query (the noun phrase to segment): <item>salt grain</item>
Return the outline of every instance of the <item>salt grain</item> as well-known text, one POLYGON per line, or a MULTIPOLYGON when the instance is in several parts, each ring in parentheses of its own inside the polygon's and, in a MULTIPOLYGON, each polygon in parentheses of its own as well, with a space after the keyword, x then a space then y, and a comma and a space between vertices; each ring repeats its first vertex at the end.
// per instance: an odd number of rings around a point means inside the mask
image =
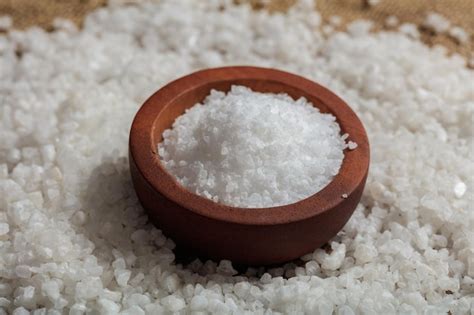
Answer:
POLYGON ((145 315, 145 311, 141 308, 138 306, 133 306, 131 307, 126 309, 119 313, 122 315, 145 315))
POLYGON ((11 28, 13 24, 13 21, 11 17, 9 16, 0 16, 0 31, 5 31, 11 28))
POLYGON ((468 43, 470 39, 470 35, 463 28, 456 26, 452 27, 451 27, 448 32, 449 36, 453 38, 460 44, 464 44, 468 43))
POLYGON ((399 31, 404 34, 410 37, 417 39, 420 37, 420 32, 419 34, 418 28, 415 24, 409 23, 403 23, 403 24, 399 26, 399 31))
POLYGON ((12 314, 13 315, 30 315, 30 313, 27 309, 23 307, 21 307, 14 309, 14 310, 12 314))
POLYGON ((16 276, 20 278, 30 278, 31 276, 31 271, 29 266, 25 265, 18 265, 17 267, 16 265, 15 272, 16 276))
POLYGON ((191 300, 190 305, 190 309, 193 311, 204 311, 206 310, 208 305, 208 301, 206 297, 199 295, 195 295, 191 300))
POLYGON ((97 303, 98 305, 98 311, 102 314, 115 314, 119 313, 120 309, 120 306, 112 301, 106 299, 100 298, 97 303))
POLYGON ((353 142, 354 141, 349 141, 347 144, 347 148, 348 146, 349 150, 353 150, 357 148, 358 147, 357 143, 353 142))
POLYGON ((41 289, 44 295, 48 297, 53 301, 57 300, 60 296, 60 291, 59 286, 57 282, 52 280, 48 280, 50 281, 46 281, 42 284, 41 289))
POLYGON ((129 270, 120 269, 113 272, 118 285, 123 287, 127 285, 128 280, 130 279, 131 273, 129 270))
POLYGON ((433 12, 429 12, 426 17, 423 23, 423 26, 437 34, 440 34, 445 32, 449 30, 450 25, 450 21, 440 14, 433 12))
POLYGON ((9 231, 9 225, 6 223, 0 223, 0 236, 7 234, 9 231))
POLYGON ((0 297, 0 306, 2 309, 7 307, 12 303, 9 300, 3 297, 0 297))
POLYGON ((381 0, 366 0, 367 4, 370 6, 375 6, 380 3, 381 0))
POLYGON ((329 20, 330 24, 336 27, 341 25, 342 21, 342 18, 341 17, 337 15, 334 15, 329 18, 329 20))
POLYGON ((171 295, 161 300, 161 304, 166 307, 169 311, 173 312, 177 312, 184 308, 186 304, 185 303, 185 302, 181 297, 173 295, 171 295))
POLYGON ((259 93, 242 86, 233 86, 228 93, 213 90, 202 104, 197 104, 175 120, 173 128, 162 133, 164 140, 158 146, 158 151, 166 168, 188 190, 212 200, 238 207, 268 207, 293 203, 314 194, 327 185, 338 172, 343 159, 343 149, 346 145, 340 134, 340 128, 332 114, 323 114, 304 98, 294 100, 286 94, 259 93))
POLYGON ((385 21, 385 25, 392 28, 396 27, 400 23, 399 19, 395 16, 393 15, 391 15, 387 17, 385 21))
POLYGON ((454 187, 454 192, 457 198, 462 198, 465 193, 467 189, 467 187, 465 183, 463 182, 458 182, 454 187))

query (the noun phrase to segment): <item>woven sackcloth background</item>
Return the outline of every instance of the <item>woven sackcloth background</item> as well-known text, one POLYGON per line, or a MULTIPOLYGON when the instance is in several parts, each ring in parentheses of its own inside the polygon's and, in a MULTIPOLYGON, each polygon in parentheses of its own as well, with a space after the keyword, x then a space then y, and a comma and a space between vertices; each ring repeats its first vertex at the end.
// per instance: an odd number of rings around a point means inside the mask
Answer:
MULTIPOLYGON (((360 18, 373 20, 376 30, 388 28, 383 24, 388 16, 394 15, 402 22, 409 22, 420 26, 421 39, 429 45, 440 44, 447 47, 450 53, 456 52, 470 59, 474 57, 474 0, 381 0, 377 5, 371 6, 367 5, 368 0, 317 0, 317 7, 326 22, 330 16, 337 15, 341 17, 343 22, 341 28, 351 21, 360 18), (465 29, 471 36, 470 42, 466 44, 460 44, 445 34, 433 34, 421 27, 423 21, 427 13, 432 11, 437 12, 449 19, 452 23, 465 29)), ((0 0, 0 15, 10 15, 13 19, 15 27, 21 29, 33 26, 39 26, 48 30, 52 30, 52 22, 55 17, 62 17, 70 19, 80 25, 86 13, 97 7, 106 5, 107 0, 0 0)), ((237 2, 251 2, 255 9, 265 9, 283 11, 293 4, 296 0, 272 0, 268 1, 256 0, 237 0, 237 2)))

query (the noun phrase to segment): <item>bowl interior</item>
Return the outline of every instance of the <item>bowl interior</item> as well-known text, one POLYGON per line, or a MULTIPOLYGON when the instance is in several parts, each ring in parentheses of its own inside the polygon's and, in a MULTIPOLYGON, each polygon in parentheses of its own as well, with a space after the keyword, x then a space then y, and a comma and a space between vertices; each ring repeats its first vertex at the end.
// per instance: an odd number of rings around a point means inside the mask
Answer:
POLYGON ((282 82, 276 81, 256 79, 237 79, 230 80, 211 82, 197 86, 178 95, 161 110, 154 122, 152 141, 156 147, 163 139, 162 135, 165 130, 170 128, 177 117, 183 114, 186 109, 190 108, 196 104, 202 102, 212 89, 225 92, 230 90, 232 85, 240 85, 248 87, 257 92, 268 93, 285 93, 289 95, 295 100, 301 97, 305 97, 308 100, 323 113, 330 113, 335 116, 339 125, 340 125, 342 134, 346 133, 345 125, 341 123, 337 112, 332 111, 330 107, 325 102, 314 95, 306 92, 296 87, 288 85, 282 82))
POLYGON ((354 112, 338 97, 327 89, 302 77, 278 70, 252 67, 229 67, 199 71, 170 83, 151 96, 138 112, 132 126, 130 138, 130 152, 139 170, 150 185, 163 196, 184 208, 211 219, 246 225, 273 225, 299 221, 317 215, 335 207, 345 201, 341 196, 346 193, 349 197, 364 181, 367 174, 369 161, 369 147, 364 127, 354 112), (349 133, 349 139, 358 143, 358 148, 352 151, 346 150, 340 171, 327 186, 317 193, 305 199, 292 204, 267 208, 239 208, 219 204, 190 192, 180 185, 171 174, 166 171, 157 152, 157 144, 162 141, 162 132, 171 127, 176 118, 197 103, 202 102, 212 89, 228 92, 232 85, 242 85, 259 92, 285 93, 296 99, 304 96, 323 113, 330 112, 335 116, 343 133, 349 133))

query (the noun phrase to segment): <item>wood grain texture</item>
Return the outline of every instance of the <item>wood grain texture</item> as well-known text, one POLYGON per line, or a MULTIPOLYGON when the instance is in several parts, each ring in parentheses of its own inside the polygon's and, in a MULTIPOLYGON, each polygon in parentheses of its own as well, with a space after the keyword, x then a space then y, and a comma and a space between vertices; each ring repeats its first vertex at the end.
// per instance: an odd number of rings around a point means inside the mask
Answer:
POLYGON ((369 146, 367 136, 362 123, 346 103, 326 88, 304 78, 279 70, 251 67, 226 67, 200 71, 169 83, 149 98, 138 112, 133 122, 130 135, 130 166, 135 189, 142 204, 149 214, 152 221, 179 244, 204 256, 216 259, 230 259, 238 263, 253 264, 270 264, 292 260, 324 244, 344 226, 360 200, 367 176, 369 164, 369 146), (269 208, 248 209, 232 207, 216 203, 187 191, 164 168, 157 153, 157 145, 162 139, 162 132, 171 126, 174 120, 188 108, 201 101, 213 89, 228 91, 233 84, 245 85, 259 92, 284 92, 295 98, 304 96, 322 111, 332 113, 340 124, 342 132, 350 135, 349 139, 358 143, 358 148, 352 151, 346 150, 340 172, 329 185, 316 194, 294 204, 269 208), (346 193, 349 198, 341 198, 346 193))

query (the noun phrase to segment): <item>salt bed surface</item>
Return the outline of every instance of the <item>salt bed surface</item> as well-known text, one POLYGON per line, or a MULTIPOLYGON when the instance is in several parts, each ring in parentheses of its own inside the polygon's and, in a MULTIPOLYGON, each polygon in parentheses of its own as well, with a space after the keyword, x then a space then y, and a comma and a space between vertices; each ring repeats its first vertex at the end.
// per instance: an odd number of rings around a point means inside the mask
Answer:
POLYGON ((326 38, 319 30, 320 16, 307 2, 300 2, 286 14, 272 14, 220 1, 167 1, 101 8, 88 16, 81 32, 67 22, 58 20, 56 32, 47 33, 37 28, 0 35, 0 223, 0 313, 26 314, 26 310, 40 309, 34 314, 82 313, 86 312, 136 314, 170 312, 256 313, 358 314, 433 313, 469 314, 473 307, 474 265, 473 152, 474 72, 465 67, 465 61, 457 56, 447 57, 444 48, 429 48, 406 35, 394 32, 368 34, 366 24, 350 27, 350 33, 334 33, 326 38), (357 112, 367 128, 372 150, 371 170, 364 195, 351 220, 331 242, 329 251, 320 249, 303 257, 303 265, 288 264, 267 270, 259 267, 237 277, 229 262, 195 262, 185 266, 175 262, 173 242, 150 225, 132 190, 127 160, 128 127, 139 106, 153 91, 172 79, 201 68, 229 64, 250 64, 280 68, 314 79, 339 93, 357 112))
POLYGON ((175 120, 171 129, 164 130, 163 141, 158 144, 158 152, 165 168, 186 188, 192 192, 217 202, 238 207, 269 207, 293 203, 306 198, 319 191, 327 185, 339 171, 344 155, 343 150, 347 146, 340 132, 340 127, 332 114, 324 114, 304 98, 295 100, 286 94, 259 93, 243 86, 232 86, 228 93, 212 90, 202 103, 196 104, 175 120))

